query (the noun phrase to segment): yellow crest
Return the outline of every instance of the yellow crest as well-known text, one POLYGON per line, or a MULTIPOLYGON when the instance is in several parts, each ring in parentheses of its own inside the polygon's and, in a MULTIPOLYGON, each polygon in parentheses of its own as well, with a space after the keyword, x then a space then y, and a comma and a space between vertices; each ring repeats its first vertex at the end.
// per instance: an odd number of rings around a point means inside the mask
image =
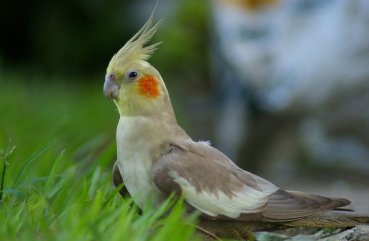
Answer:
POLYGON ((119 69, 119 67, 132 61, 136 61, 143 60, 143 61, 148 60, 157 48, 157 46, 162 42, 155 43, 151 45, 144 46, 149 42, 156 32, 162 23, 162 19, 155 24, 153 24, 153 15, 156 9, 154 9, 149 18, 142 28, 117 52, 113 57, 110 62, 107 69, 109 73, 113 69, 119 69))

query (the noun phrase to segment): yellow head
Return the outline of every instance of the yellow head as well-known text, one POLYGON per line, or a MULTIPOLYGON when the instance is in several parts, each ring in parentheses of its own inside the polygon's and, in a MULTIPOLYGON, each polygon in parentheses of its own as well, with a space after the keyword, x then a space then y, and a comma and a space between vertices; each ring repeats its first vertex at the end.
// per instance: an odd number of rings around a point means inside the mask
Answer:
POLYGON ((158 71, 151 65, 147 61, 156 49, 159 43, 145 46, 151 39, 159 27, 161 23, 160 21, 153 26, 153 16, 152 14, 146 23, 113 57, 108 66, 104 86, 104 94, 113 99, 121 116, 126 115, 151 115, 166 112, 172 112, 172 109, 166 87, 158 71))

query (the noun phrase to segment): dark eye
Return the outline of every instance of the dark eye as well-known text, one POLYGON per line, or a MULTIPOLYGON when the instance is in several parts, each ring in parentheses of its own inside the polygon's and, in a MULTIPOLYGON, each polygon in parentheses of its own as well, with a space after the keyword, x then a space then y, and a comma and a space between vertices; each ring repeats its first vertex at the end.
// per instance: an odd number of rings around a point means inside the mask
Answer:
POLYGON ((128 77, 131 79, 133 79, 137 77, 138 75, 139 74, 135 71, 131 71, 128 73, 128 77))

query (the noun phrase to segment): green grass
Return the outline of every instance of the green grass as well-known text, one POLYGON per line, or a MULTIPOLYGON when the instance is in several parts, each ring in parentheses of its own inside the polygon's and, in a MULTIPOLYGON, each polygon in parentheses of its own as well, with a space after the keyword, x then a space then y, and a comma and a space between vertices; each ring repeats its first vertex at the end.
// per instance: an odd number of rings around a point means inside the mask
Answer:
POLYGON ((136 207, 129 198, 122 198, 112 184, 111 168, 115 158, 115 131, 118 115, 112 103, 104 98, 102 92, 102 84, 95 80, 81 85, 71 80, 64 84, 60 81, 42 76, 32 76, 0 73, 0 151, 0 180, 5 167, 4 185, 0 205, 0 240, 141 240, 195 240, 199 238, 194 233, 195 216, 185 217, 181 202, 175 204, 170 200, 157 210, 152 208, 140 215, 136 207), (172 211, 168 212, 170 206, 172 211))

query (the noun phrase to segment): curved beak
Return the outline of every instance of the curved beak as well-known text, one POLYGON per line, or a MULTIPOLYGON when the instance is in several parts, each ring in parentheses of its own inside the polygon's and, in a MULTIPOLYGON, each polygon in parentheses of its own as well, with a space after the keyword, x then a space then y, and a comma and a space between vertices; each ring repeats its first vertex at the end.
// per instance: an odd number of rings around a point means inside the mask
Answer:
POLYGON ((105 96, 112 99, 118 100, 119 96, 120 84, 118 83, 114 74, 106 74, 105 79, 103 90, 105 96))

